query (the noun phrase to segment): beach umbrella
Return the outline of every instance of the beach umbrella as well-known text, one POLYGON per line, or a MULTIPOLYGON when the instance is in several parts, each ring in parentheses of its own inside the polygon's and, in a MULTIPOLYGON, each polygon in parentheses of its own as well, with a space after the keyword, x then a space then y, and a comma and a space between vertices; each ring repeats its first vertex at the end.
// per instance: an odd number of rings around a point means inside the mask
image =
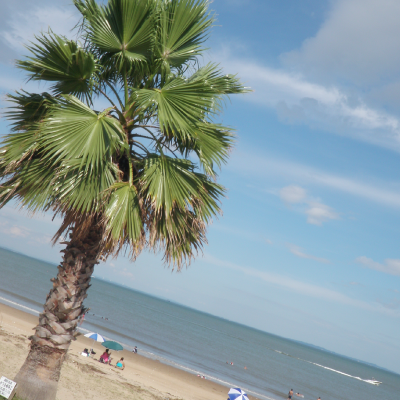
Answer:
POLYGON ((112 341, 106 341, 102 343, 101 344, 101 345, 109 349, 117 351, 123 350, 123 348, 119 343, 112 341))
POLYGON ((90 333, 85 334, 84 336, 88 338, 93 339, 93 340, 101 343, 106 341, 105 340, 104 337, 97 333, 90 332, 90 333))
POLYGON ((242 389, 238 388, 231 388, 228 393, 229 399, 232 400, 249 400, 247 395, 242 389))

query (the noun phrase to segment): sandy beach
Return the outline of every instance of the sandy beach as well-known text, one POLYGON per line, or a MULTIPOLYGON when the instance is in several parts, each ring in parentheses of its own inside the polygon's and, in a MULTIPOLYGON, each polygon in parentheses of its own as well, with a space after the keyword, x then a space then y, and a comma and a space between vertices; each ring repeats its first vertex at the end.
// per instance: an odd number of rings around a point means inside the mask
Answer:
MULTIPOLYGON (((81 335, 71 345, 61 372, 61 377, 58 388, 57 400, 84 400, 89 399, 110 400, 131 398, 141 400, 165 400, 169 399, 198 400, 202 399, 213 400, 226 400, 228 391, 226 387, 157 361, 127 351, 113 352, 113 362, 124 356, 125 370, 119 370, 114 367, 102 364, 97 360, 104 350, 101 345, 81 335), (94 359, 81 356, 82 349, 89 347, 94 349, 96 354, 94 359)), ((37 323, 39 318, 28 313, 0 304, 0 375, 13 379, 26 358, 30 343, 28 339, 37 323)))

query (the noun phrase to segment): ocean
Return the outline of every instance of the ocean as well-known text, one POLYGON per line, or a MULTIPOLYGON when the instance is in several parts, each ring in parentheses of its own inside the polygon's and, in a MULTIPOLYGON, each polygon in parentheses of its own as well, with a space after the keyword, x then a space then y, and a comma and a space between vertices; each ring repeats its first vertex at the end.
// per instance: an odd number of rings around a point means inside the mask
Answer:
MULTIPOLYGON (((400 375, 304 344, 267 333, 134 290, 94 278, 85 304, 90 310, 81 327, 83 333, 91 331, 100 333, 107 338, 118 341, 127 349, 137 346, 140 354, 191 372, 230 387, 239 387, 260 399, 272 400, 287 399, 287 393, 291 389, 304 395, 304 399, 341 400, 387 400, 400 399, 400 375), (365 381, 371 379, 383 382, 379 387, 365 381)), ((46 296, 52 285, 50 279, 57 274, 57 266, 0 248, 0 302, 34 314, 40 312, 46 296)))

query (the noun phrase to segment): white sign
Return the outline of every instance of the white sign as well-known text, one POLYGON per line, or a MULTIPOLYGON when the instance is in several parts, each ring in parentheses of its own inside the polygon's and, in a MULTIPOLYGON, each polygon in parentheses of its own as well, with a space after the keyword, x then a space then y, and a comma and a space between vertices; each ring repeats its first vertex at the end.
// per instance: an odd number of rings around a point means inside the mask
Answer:
POLYGON ((7 399, 9 399, 14 390, 15 387, 17 383, 3 376, 0 379, 0 395, 6 398, 7 399))

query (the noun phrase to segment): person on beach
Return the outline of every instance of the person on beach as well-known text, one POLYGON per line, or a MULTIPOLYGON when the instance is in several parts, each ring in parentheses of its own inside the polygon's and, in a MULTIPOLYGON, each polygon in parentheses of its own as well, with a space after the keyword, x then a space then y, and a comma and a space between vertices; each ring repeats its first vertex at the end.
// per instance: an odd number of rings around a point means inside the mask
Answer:
POLYGON ((124 359, 122 356, 121 359, 117 362, 115 367, 123 370, 125 368, 124 359))
POLYGON ((288 394, 288 399, 292 399, 293 393, 293 389, 290 389, 289 393, 288 394))
POLYGON ((109 363, 109 364, 111 363, 111 359, 110 357, 111 353, 110 353, 109 349, 106 349, 106 350, 100 357, 99 361, 103 363, 109 363))
POLYGON ((86 347, 81 354, 83 356, 89 357, 90 355, 90 353, 88 349, 86 347))
POLYGON ((137 351, 137 347, 136 345, 132 351, 133 353, 137 354, 138 350, 137 351))

